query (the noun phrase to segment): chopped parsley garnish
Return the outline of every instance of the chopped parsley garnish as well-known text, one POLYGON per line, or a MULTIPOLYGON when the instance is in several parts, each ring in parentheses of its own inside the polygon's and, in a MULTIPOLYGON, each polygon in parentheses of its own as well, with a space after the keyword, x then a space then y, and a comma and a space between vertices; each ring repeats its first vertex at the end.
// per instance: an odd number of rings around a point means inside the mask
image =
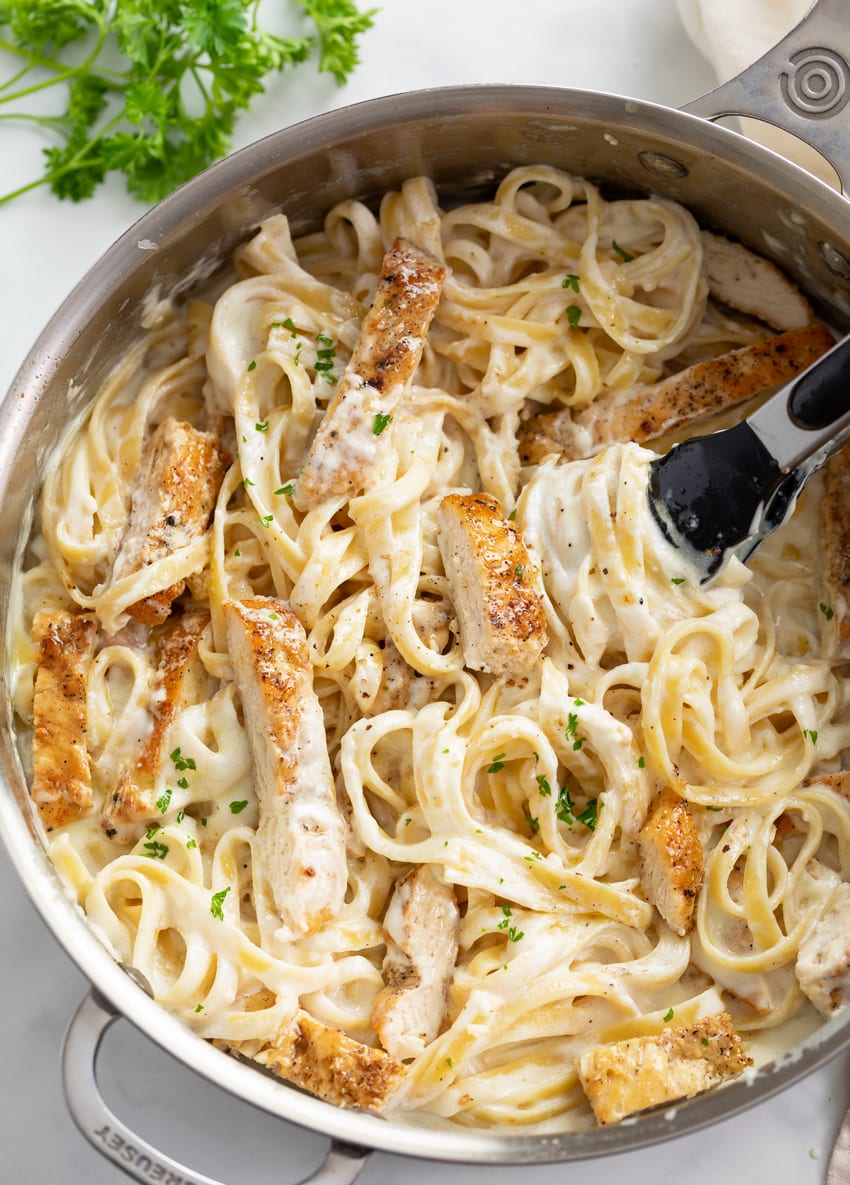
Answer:
POLYGON ((675 585, 680 585, 685 583, 685 578, 681 577, 672 577, 671 582, 675 585))
POLYGON ((241 813, 248 805, 248 800, 242 800, 238 801, 232 801, 229 805, 230 812, 235 815, 241 813))
POLYGON ((674 1014, 674 1010, 672 1007, 664 1014, 663 1019, 665 1023, 669 1022, 673 1018, 674 1014))
POLYGON ((511 924, 512 910, 509 904, 505 903, 502 905, 503 919, 498 924, 497 929, 507 931, 507 936, 511 942, 517 942, 524 936, 524 932, 518 931, 515 925, 511 924))
POLYGON ((236 548, 234 552, 234 556, 237 557, 241 557, 241 552, 239 548, 236 548))
POLYGON ((210 910, 212 916, 223 921, 223 903, 230 890, 230 885, 228 887, 212 895, 210 910))
POLYGON ((494 756, 490 765, 487 769, 487 773, 499 773, 504 767, 504 759, 507 755, 503 752, 494 756))
POLYGON ((167 811, 169 807, 173 793, 171 788, 167 788, 164 792, 156 801, 156 806, 160 813, 164 815, 167 811))
POLYGON ((388 413, 376 413, 374 417, 373 426, 373 435, 380 436, 392 420, 392 415, 388 413))
POLYGON ((818 735, 818 730, 809 729, 811 730, 804 729, 803 734, 804 738, 808 736, 810 739, 812 744, 814 745, 817 743, 818 735))
POLYGON ((612 243, 612 247, 616 254, 620 256, 623 262, 630 262, 635 258, 634 255, 623 248, 614 240, 612 243))
POLYGON ((446 1065, 450 1068, 453 1068, 453 1061, 451 1057, 446 1057, 445 1060, 446 1065))
POLYGON ((718 806, 708 805, 704 808, 708 811, 716 812, 720 812, 722 808, 718 806))
POLYGON ((255 370, 257 365, 256 360, 252 360, 248 365, 247 370, 250 372, 255 370))
POLYGON ((205 827, 207 826, 207 818, 205 817, 201 817, 199 821, 202 826, 205 827))
POLYGON ((575 822, 574 807, 568 788, 564 786, 560 788, 555 810, 557 816, 559 820, 570 825, 575 822))
POLYGON ((169 847, 165 844, 155 840, 150 842, 146 842, 143 846, 145 850, 145 855, 150 858, 163 860, 168 853, 169 847))
POLYGON ((508 516, 508 521, 512 522, 516 520, 517 514, 517 508, 514 508, 508 516))
POLYGON ((577 293, 580 291, 580 277, 576 274, 567 274, 562 282, 562 288, 567 289, 571 289, 577 293))
POLYGON ((566 311, 568 321, 571 327, 577 327, 580 321, 582 312, 580 306, 573 304, 567 307, 566 311))
POLYGON ((524 861, 531 862, 535 860, 541 860, 543 855, 537 850, 533 850, 531 853, 523 857, 524 861))
POLYGON ((254 486, 256 484, 248 477, 243 477, 243 484, 246 488, 254 486))
POLYGON ((521 563, 515 567, 515 575, 517 578, 521 578, 523 573, 524 567, 521 563))
POLYGON ((537 775, 535 779, 538 785, 540 795, 547 797, 551 796, 552 790, 547 778, 543 775, 537 775))
POLYGON ((289 496, 293 495, 295 490, 295 482, 290 482, 274 491, 275 495, 280 496, 280 495, 289 496))
POLYGON ((160 825, 155 823, 149 827, 146 833, 146 838, 151 839, 160 829, 160 825))
POLYGON ((325 334, 320 332, 316 338, 318 345, 315 370, 324 375, 325 379, 332 385, 336 383, 336 377, 331 374, 335 357, 335 350, 333 340, 325 334))
POLYGON ((645 759, 643 755, 639 756, 637 763, 639 769, 645 768, 645 759))
POLYGON ((269 527, 273 520, 273 514, 266 514, 268 515, 260 516, 259 519, 260 523, 265 527, 269 527))
POLYGON ((701 1037, 701 1043, 704 1047, 709 1045, 709 1039, 705 1036, 701 1037))
POLYGON ((297 336, 298 331, 296 325, 291 317, 287 317, 281 324, 290 331, 293 338, 297 336))
POLYGON ((189 785, 188 779, 184 775, 176 781, 179 788, 183 789, 187 789, 189 785))
POLYGON ((180 771, 189 770, 195 771, 197 767, 194 759, 182 755, 180 746, 170 753, 170 758, 175 765, 176 769, 180 771))
POLYGON ((537 834, 540 829, 539 819, 526 814, 525 817, 528 824, 533 834, 537 834))
POLYGON ((202 1009, 204 1008, 203 1004, 197 1004, 195 1008, 195 1013, 199 1013, 204 1010, 202 1009))
POLYGON ((193 838, 189 838, 186 843, 186 849, 192 849, 197 847, 197 841, 193 838))
POLYGON ((259 422, 255 423, 255 430, 263 433, 267 432, 269 428, 269 420, 261 423, 259 422))
POLYGON ((178 824, 182 823, 185 817, 185 810, 180 809, 176 816, 176 823, 178 824))
MULTIPOLYGON (((586 737, 577 735, 578 718, 576 713, 569 713, 566 727, 565 728, 565 738, 572 741, 572 747, 574 751, 579 751, 582 747, 585 741, 586 737)), ((580 701, 574 701, 578 704, 580 701)))
POLYGON ((829 606, 822 602, 819 605, 819 609, 827 621, 831 621, 834 616, 834 610, 829 606))
POLYGON ((577 817, 578 821, 582 823, 590 829, 594 830, 596 826, 599 806, 597 798, 589 800, 585 809, 577 817))

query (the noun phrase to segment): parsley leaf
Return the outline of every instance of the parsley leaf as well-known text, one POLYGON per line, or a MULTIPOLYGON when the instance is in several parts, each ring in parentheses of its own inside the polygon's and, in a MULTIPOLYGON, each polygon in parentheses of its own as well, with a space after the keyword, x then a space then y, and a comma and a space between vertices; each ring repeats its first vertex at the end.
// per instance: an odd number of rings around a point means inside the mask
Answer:
POLYGON ((614 240, 612 243, 612 247, 615 253, 621 258, 623 262, 630 262, 635 258, 634 255, 623 248, 614 240))
POLYGON ((392 420, 391 414, 381 413, 376 413, 374 417, 373 428, 373 435, 380 436, 392 420))
POLYGON ((230 890, 230 885, 228 887, 212 895, 210 910, 212 916, 223 921, 223 903, 230 890))
POLYGON ((573 328, 578 326, 581 318, 582 311, 579 305, 572 304, 567 307, 566 311, 569 324, 573 328))
POLYGON ((45 149, 43 175, 0 197, 0 203, 46 183, 57 196, 77 201, 90 196, 110 171, 124 172, 128 192, 146 202, 154 202, 229 151, 237 118, 266 90, 267 78, 318 53, 318 68, 343 83, 358 63, 358 39, 372 24, 375 10, 361 11, 353 0, 292 0, 308 18, 307 36, 279 37, 260 27, 257 0, 108 0, 0 0, 0 65, 11 78, 0 94, 9 116, 41 127, 58 141, 45 149), (31 113, 20 106, 30 94, 65 85, 64 108, 53 114, 31 113))
POLYGON ((560 788, 556 805, 556 815, 558 819, 567 824, 573 824, 575 820, 573 803, 567 785, 560 788))
POLYGON ((230 812, 235 815, 241 813, 248 805, 248 800, 242 800, 238 801, 232 801, 229 805, 230 812))
POLYGON ((567 289, 571 289, 578 294, 580 290, 580 277, 576 274, 567 274, 562 282, 562 288, 567 289))
POLYGON ((831 621, 834 616, 834 611, 831 607, 821 601, 819 604, 819 609, 827 621, 831 621))
POLYGON ((506 755, 504 752, 496 754, 487 769, 487 773, 499 773, 504 767, 504 759, 506 755))

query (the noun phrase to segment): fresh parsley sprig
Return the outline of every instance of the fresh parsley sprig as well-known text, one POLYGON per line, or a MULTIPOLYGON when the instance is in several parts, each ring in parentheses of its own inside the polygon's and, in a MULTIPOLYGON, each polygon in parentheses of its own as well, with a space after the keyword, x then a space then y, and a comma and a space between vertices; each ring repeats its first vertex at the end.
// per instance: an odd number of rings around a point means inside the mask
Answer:
POLYGON ((124 172, 129 193, 146 202, 155 202, 229 150, 236 119, 265 88, 266 77, 306 59, 317 49, 319 69, 343 83, 358 63, 358 38, 372 25, 375 9, 360 11, 353 0, 292 0, 307 17, 309 31, 304 36, 280 37, 259 26, 259 0, 90 0, 0 0, 0 61, 12 59, 11 75, 0 87, 0 118, 41 126, 59 141, 44 149, 45 173, 0 197, 0 204, 45 183, 59 198, 87 199, 111 171, 124 172), (60 85, 65 91, 65 109, 56 114, 29 113, 22 105, 29 97, 60 85))

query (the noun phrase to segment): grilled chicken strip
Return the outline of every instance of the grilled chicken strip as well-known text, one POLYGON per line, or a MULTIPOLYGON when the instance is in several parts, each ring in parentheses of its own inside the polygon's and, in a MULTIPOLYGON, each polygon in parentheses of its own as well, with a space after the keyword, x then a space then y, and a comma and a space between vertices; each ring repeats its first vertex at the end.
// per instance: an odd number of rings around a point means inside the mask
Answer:
POLYGON ((750 251, 741 244, 704 230, 701 235, 703 246, 703 260, 710 292, 713 297, 732 308, 757 318, 777 330, 786 331, 802 327, 814 320, 811 306, 797 287, 770 261, 750 251))
POLYGON ((428 865, 418 865, 396 884, 384 917, 384 932, 388 944, 382 971, 387 985, 378 996, 373 1012, 372 1024, 384 1047, 392 1056, 400 1059, 417 1056, 438 1034, 446 1009, 448 989, 458 952, 459 912, 453 889, 439 881, 428 865))
POLYGON ((638 835, 638 846, 642 862, 641 882, 648 897, 668 924, 682 936, 693 928, 696 903, 704 871, 703 850, 687 803, 668 787, 664 787, 655 799, 646 822, 638 835))
POLYGON ((33 777, 31 793, 45 829, 50 832, 88 814, 92 807, 91 768, 87 745, 87 682, 94 651, 96 624, 93 618, 60 610, 39 612, 33 623, 33 638, 38 646, 33 711, 33 777))
POLYGON ((114 791, 105 801, 102 825, 107 836, 122 842, 134 838, 139 825, 157 816, 156 795, 157 775, 167 755, 167 743, 170 726, 183 709, 208 698, 212 682, 200 658, 198 647, 210 619, 206 613, 173 616, 164 624, 157 638, 157 664, 156 679, 151 698, 152 725, 147 735, 141 738, 137 756, 122 774, 114 791))
POLYGON ((312 933, 334 917, 342 904, 347 885, 344 823, 336 802, 321 706, 313 689, 312 670, 304 628, 287 602, 271 597, 258 597, 230 602, 224 605, 228 644, 254 760, 259 806, 259 824, 255 852, 284 922, 297 932, 312 933))
POLYGON ((794 378, 836 344, 830 330, 822 323, 813 323, 693 366, 652 385, 637 385, 604 394, 579 411, 565 410, 533 416, 520 428, 519 451, 522 464, 536 463, 549 453, 559 453, 569 460, 591 457, 611 443, 630 441, 642 443, 695 424, 720 411, 794 378))
POLYGON ((254 1059, 288 1081, 337 1106, 354 1107, 380 1112, 400 1085, 406 1073, 405 1067, 382 1050, 369 1047, 322 1023, 300 1009, 296 1016, 276 1044, 253 1055, 254 1059))
POLYGON ((806 935, 800 945, 795 968, 796 977, 801 989, 825 1019, 829 1019, 850 1002, 850 885, 843 883, 836 888, 814 926, 806 935))
POLYGON ((850 446, 845 446, 829 460, 824 470, 824 494, 820 507, 820 537, 822 560, 823 601, 825 614, 830 615, 828 623, 829 635, 828 643, 830 656, 836 658, 850 658, 850 446))
POLYGON ((331 497, 342 495, 352 496, 365 489, 391 442, 392 418, 418 366, 428 332, 448 271, 446 267, 413 243, 399 237, 386 254, 373 303, 363 322, 359 341, 311 445, 296 487, 295 502, 304 511, 331 497))
POLYGON ((504 517, 500 503, 489 494, 479 493, 466 495, 452 494, 442 499, 437 515, 438 542, 458 623, 465 661, 468 668, 506 676, 524 674, 534 665, 548 641, 543 605, 541 575, 532 561, 519 532, 504 517))
MULTIPOLYGON (((145 445, 132 495, 130 515, 113 564, 112 582, 132 574, 192 542, 206 532, 229 460, 217 434, 201 432, 188 424, 169 417, 156 428, 145 445)), ((186 587, 182 580, 147 596, 128 608, 128 613, 142 623, 152 627, 168 618, 172 603, 186 587)))
POLYGON ((725 1012, 704 1018, 691 1026, 665 1030, 660 1034, 633 1038, 611 1044, 594 1047, 577 1060, 579 1078, 600 1125, 618 1122, 630 1115, 664 1103, 693 1096, 725 1080, 739 1075, 753 1061, 744 1052, 740 1036, 734 1030, 730 1016, 725 1012))

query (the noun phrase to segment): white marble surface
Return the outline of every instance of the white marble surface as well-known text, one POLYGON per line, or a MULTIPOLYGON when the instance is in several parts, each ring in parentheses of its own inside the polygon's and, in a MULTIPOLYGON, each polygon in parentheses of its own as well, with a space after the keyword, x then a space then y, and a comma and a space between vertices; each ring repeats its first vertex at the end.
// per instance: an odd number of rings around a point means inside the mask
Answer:
MULTIPOLYGON (((239 130, 239 144, 312 114, 366 98, 416 87, 463 82, 523 82, 597 88, 677 105, 711 86, 709 71, 683 35, 671 0, 452 0, 384 0, 375 28, 364 41, 364 63, 342 91, 304 71, 282 78, 239 130)), ((57 1060, 64 1027, 87 986, 73 965, 41 924, 0 850, 0 1013, 4 1021, 4 1055, 0 1061, 0 1182, 23 1185, 108 1185, 124 1178, 85 1144, 66 1115, 57 1060)), ((615 1185, 627 1174, 632 1185, 655 1185, 682 1180, 698 1185, 745 1181, 758 1185, 818 1185, 825 1180, 827 1152, 848 1103, 848 1056, 844 1056, 780 1096, 710 1130, 648 1150, 571 1167, 475 1168, 373 1155, 360 1178, 364 1185, 388 1185, 403 1178, 410 1185, 505 1185, 521 1178, 530 1185, 554 1185, 570 1175, 585 1185, 615 1185)), ((124 1024, 107 1040, 101 1059, 101 1081, 118 1114, 171 1154, 230 1185, 287 1185, 303 1176, 320 1157, 326 1142, 239 1104, 198 1079, 124 1024)), ((0 325, 0 390, 5 390, 25 352, 52 311, 101 253, 142 211, 114 181, 93 200, 78 207, 60 203, 41 189, 0 210, 0 325)), ((26 180, 38 166, 38 138, 3 124, 0 191, 26 180)))

